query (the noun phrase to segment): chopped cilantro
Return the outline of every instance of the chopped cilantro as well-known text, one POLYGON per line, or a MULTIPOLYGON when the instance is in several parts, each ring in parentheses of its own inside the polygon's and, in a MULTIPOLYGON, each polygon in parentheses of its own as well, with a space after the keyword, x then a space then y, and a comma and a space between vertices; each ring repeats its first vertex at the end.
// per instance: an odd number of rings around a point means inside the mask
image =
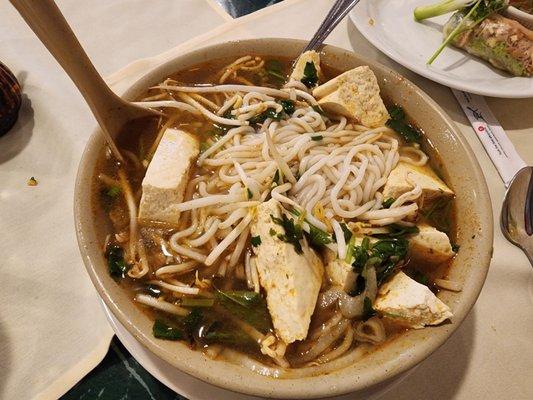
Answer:
POLYGON ((283 73, 282 66, 281 62, 277 60, 268 60, 265 64, 265 70, 268 76, 275 82, 272 83, 278 84, 282 84, 287 78, 285 74, 283 73))
POLYGON ((315 136, 311 136, 311 140, 315 141, 319 141, 323 140, 323 136, 321 135, 317 135, 315 136))
POLYGON ((315 87, 318 81, 318 76, 316 67, 313 62, 306 62, 304 69, 303 77, 301 81, 306 87, 310 88, 315 87))
POLYGON ((395 201, 397 199, 395 199, 391 197, 389 198, 388 198, 382 202, 382 207, 386 209, 390 208, 395 201))
POLYGON ((280 100, 279 102, 282 106, 283 107, 283 111, 288 115, 292 115, 294 113, 295 109, 295 102, 291 100, 280 100))
POLYGON ((402 107, 397 106, 393 106, 388 108, 390 119, 386 123, 387 126, 397 132, 408 143, 416 142, 420 142, 422 138, 422 134, 420 130, 415 127, 407 122, 405 113, 402 107))
POLYGON ((410 274, 411 278, 415 280, 417 282, 423 285, 428 286, 429 286, 429 278, 423 273, 417 270, 413 270, 410 274))
POLYGON ((303 250, 300 242, 303 238, 303 234, 302 227, 294 222, 292 218, 289 219, 285 214, 282 214, 282 218, 278 218, 271 215, 272 221, 280 226, 284 229, 285 233, 276 235, 282 241, 289 243, 293 245, 297 254, 303 254, 303 250))
POLYGON ((251 244, 253 247, 257 247, 258 246, 262 243, 261 241, 261 237, 259 236, 252 236, 251 239, 251 244))
POLYGON ((348 243, 353 235, 351 231, 344 222, 339 224, 340 225, 344 235, 345 242, 348 243))
POLYGON ((275 109, 273 108, 268 108, 267 110, 261 113, 254 116, 248 120, 250 124, 258 124, 262 123, 267 119, 269 118, 278 121, 282 119, 284 115, 283 111, 277 113, 275 109))
POLYGON ((125 261, 123 255, 123 249, 119 246, 116 245, 108 247, 106 254, 105 253, 108 263, 108 267, 110 275, 115 279, 124 278, 126 274, 130 267, 125 261))
POLYGON ((311 244, 315 245, 320 247, 330 243, 333 241, 331 236, 326 232, 318 228, 311 224, 309 224, 309 226, 310 230, 308 235, 307 235, 311 244))
POLYGON ((276 236, 278 233, 272 228, 270 228, 269 232, 270 236, 276 236))
POLYGON ((252 199, 253 198, 253 194, 251 190, 248 188, 247 189, 247 195, 248 199, 252 199))

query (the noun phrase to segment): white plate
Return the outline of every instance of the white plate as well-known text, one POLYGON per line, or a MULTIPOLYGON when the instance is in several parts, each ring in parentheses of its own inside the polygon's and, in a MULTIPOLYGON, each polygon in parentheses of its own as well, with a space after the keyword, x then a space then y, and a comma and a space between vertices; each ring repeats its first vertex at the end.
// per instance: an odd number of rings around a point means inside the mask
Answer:
POLYGON ((449 18, 451 14, 430 19, 420 23, 413 20, 413 11, 416 6, 431 3, 437 0, 362 0, 350 14, 352 21, 365 38, 385 54, 409 69, 427 78, 447 86, 472 93, 494 97, 521 98, 533 97, 533 78, 513 77, 507 73, 491 67, 489 63, 470 55, 464 51, 448 46, 429 67, 426 62, 442 42, 442 27, 449 18))
MULTIPOLYGON (((261 400, 262 398, 253 396, 249 396, 222 389, 204 382, 180 371, 171 365, 159 358, 144 347, 132 336, 112 314, 105 304, 101 301, 109 321, 118 338, 124 346, 141 365, 153 376, 172 390, 190 400, 261 400)), ((415 367, 405 373, 390 381, 365 391, 332 398, 329 400, 376 400, 401 382, 417 368, 415 367)))

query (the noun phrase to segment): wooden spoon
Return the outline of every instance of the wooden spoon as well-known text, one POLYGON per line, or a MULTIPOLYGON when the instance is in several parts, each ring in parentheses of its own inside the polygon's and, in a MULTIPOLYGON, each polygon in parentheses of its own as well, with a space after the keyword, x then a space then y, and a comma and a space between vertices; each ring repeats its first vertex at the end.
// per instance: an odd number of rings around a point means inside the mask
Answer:
POLYGON ((53 0, 9 0, 19 13, 75 84, 85 99, 99 124, 106 140, 114 155, 120 161, 124 161, 114 141, 121 130, 130 121, 141 118, 157 116, 160 114, 155 111, 135 105, 120 98, 106 84, 93 65, 57 6, 53 0))

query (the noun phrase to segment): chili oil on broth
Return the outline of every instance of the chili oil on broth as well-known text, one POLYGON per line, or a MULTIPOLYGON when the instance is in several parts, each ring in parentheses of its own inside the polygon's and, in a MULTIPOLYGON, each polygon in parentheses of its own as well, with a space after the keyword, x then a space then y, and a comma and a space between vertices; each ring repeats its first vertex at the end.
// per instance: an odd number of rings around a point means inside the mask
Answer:
MULTIPOLYGON (((102 240, 104 250, 111 245, 121 247, 127 258, 129 222, 127 206, 120 189, 119 168, 123 168, 127 176, 136 206, 139 207, 142 180, 147 166, 146 157, 153 154, 158 136, 163 127, 180 129, 195 135, 202 144, 209 144, 227 132, 227 128, 212 122, 205 117, 171 109, 164 109, 165 116, 157 120, 138 121, 125 127, 118 139, 118 146, 125 156, 125 163, 120 167, 107 151, 103 151, 97 164, 93 180, 94 196, 93 203, 96 218, 103 229, 102 240), (102 180, 102 175, 110 179, 102 180)), ((270 367, 280 367, 270 357, 261 353, 260 348, 242 334, 238 324, 231 318, 220 318, 221 306, 212 307, 190 307, 194 310, 201 310, 203 320, 194 329, 186 340, 191 347, 203 351, 210 357, 224 358, 223 347, 235 349, 270 367), (210 329, 216 323, 218 331, 231 336, 231 332, 238 332, 237 339, 220 336, 219 342, 211 343, 202 339, 200 331, 210 329)), ((180 222, 180 228, 170 227, 155 223, 139 224, 139 238, 145 249, 147 259, 151 269, 147 276, 140 279, 130 278, 123 272, 124 278, 116 281, 134 297, 141 292, 155 297, 165 294, 167 302, 177 302, 189 296, 172 293, 149 282, 158 279, 154 271, 166 265, 176 263, 166 243, 172 234, 186 225, 180 222)), ((222 257, 210 267, 201 266, 179 276, 179 281, 190 286, 198 282, 206 282, 206 287, 199 292, 208 299, 215 299, 214 290, 207 287, 207 279, 222 292, 248 290, 242 270, 245 254, 253 249, 249 242, 241 255, 233 276, 229 278, 216 277, 222 257)), ((192 67, 176 73, 169 77, 183 85, 218 84, 222 67, 231 63, 235 59, 220 59, 192 67)), ((446 276, 451 260, 439 266, 409 263, 402 269, 412 275, 417 271, 425 274, 429 280, 428 284, 433 291, 438 292, 432 280, 446 276)), ((245 80, 236 81, 230 77, 225 83, 241 84, 245 81, 254 85, 270 87, 279 87, 280 80, 263 72, 241 71, 239 77, 245 80)), ((314 342, 300 341, 289 345, 285 354, 292 367, 305 367, 309 362, 299 363, 298 358, 312 347, 314 342)), ((183 317, 177 316, 139 304, 139 308, 153 320, 161 321, 168 326, 183 326, 183 317)), ((322 309, 317 306, 312 318, 309 333, 316 333, 329 321, 335 312, 335 308, 322 309)), ((447 221, 447 232, 454 243, 455 235, 455 218, 452 201, 440 210, 439 219, 447 221)), ((407 329, 384 318, 387 339, 379 345, 384 345, 407 329)), ((429 164, 436 170, 442 170, 442 163, 428 141, 424 139, 422 149, 431 155, 429 164)), ((264 57, 265 63, 273 60, 279 63, 283 76, 287 76, 292 66, 292 59, 264 57)), ((322 64, 322 71, 326 81, 343 72, 322 64)), ((162 90, 150 89, 136 100, 141 100, 158 96, 162 90)), ((264 323, 262 334, 268 336, 274 334, 270 317, 264 323)), ((207 172, 195 164, 190 171, 191 180, 207 172)), ((340 336, 327 349, 332 351, 342 346, 344 337, 340 336)), ((225 99, 220 94, 204 96, 218 104, 225 99)), ((330 285, 325 278, 320 292, 325 292, 330 285)), ((361 345, 353 341, 350 348, 361 345)), ((427 222, 434 226, 434 221, 428 218, 427 222)))

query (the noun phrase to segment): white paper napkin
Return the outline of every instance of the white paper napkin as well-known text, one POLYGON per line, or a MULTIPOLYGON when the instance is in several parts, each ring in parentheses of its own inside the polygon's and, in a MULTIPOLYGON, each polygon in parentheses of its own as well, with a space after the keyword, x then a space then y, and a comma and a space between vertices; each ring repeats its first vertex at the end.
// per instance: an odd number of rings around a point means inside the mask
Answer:
MULTIPOLYGON (((23 85, 24 101, 19 120, 13 131, 0 139, 0 399, 54 399, 63 394, 103 359, 113 333, 98 302, 97 295, 83 266, 76 243, 72 208, 74 180, 79 160, 87 139, 96 124, 83 100, 72 83, 6 0, 0 3, 0 60, 11 68, 23 85), (39 186, 29 187, 26 183, 34 175, 39 186)), ((106 74, 141 57, 152 56, 211 29, 229 19, 211 0, 84 0, 56 1, 100 72, 106 74)))

